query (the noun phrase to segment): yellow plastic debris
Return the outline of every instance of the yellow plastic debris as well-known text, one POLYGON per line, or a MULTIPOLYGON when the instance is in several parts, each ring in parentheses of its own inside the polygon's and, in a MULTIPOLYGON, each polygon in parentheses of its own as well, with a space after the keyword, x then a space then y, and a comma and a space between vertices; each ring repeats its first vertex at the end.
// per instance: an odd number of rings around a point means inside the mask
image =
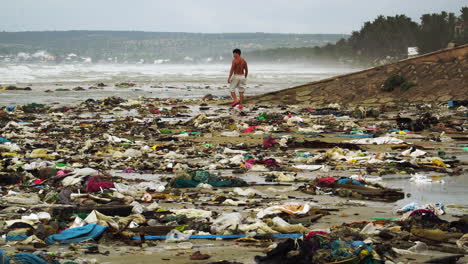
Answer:
POLYGON ((53 155, 48 154, 48 150, 46 149, 34 149, 29 156, 31 158, 39 158, 50 159, 54 159, 57 158, 53 155))
POLYGON ((1 153, 1 156, 4 156, 15 157, 19 156, 19 154, 11 152, 5 152, 1 153))
POLYGON ((433 159, 432 160, 433 165, 444 168, 448 167, 447 166, 442 160, 435 158, 433 159))

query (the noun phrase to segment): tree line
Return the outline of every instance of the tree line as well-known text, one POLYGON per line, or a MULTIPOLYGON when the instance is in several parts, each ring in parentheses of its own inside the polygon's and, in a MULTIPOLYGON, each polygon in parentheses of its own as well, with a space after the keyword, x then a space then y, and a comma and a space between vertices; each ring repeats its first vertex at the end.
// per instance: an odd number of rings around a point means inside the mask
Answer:
POLYGON ((334 44, 329 44, 322 47, 304 48, 282 48, 251 52, 247 54, 254 60, 276 60, 280 61, 301 60, 307 61, 314 60, 326 60, 350 62, 364 64, 379 64, 406 58, 408 54, 408 47, 418 47, 420 55, 426 53, 446 48, 448 44, 452 42, 460 45, 468 43, 468 6, 460 9, 460 16, 445 12, 422 15, 420 23, 415 22, 405 15, 387 16, 378 16, 374 21, 365 23, 359 31, 354 31, 349 38, 340 40, 334 44))

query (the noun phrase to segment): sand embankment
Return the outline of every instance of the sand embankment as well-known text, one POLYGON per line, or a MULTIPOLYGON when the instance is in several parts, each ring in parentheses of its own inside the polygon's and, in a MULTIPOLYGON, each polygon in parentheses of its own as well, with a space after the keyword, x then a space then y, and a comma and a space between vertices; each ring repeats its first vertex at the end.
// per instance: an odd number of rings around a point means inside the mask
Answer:
POLYGON ((297 104, 311 105, 322 103, 390 104, 400 102, 410 102, 433 103, 446 102, 451 99, 458 100, 468 100, 468 45, 439 51, 404 60, 391 64, 376 67, 353 73, 338 76, 279 91, 269 93, 249 98, 250 103, 297 104), (416 83, 416 85, 403 92, 398 88, 391 92, 384 92, 381 87, 387 78, 394 73, 402 76, 408 81, 416 83))

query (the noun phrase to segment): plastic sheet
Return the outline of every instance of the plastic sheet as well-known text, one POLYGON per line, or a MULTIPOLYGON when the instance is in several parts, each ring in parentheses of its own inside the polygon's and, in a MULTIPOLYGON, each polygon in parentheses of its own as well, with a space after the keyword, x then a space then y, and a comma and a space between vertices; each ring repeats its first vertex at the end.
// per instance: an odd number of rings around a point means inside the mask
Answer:
POLYGON ((57 242, 60 244, 66 244, 77 243, 92 239, 95 239, 102 235, 106 228, 107 227, 94 224, 90 224, 82 227, 73 228, 67 229, 63 231, 59 234, 52 235, 48 237, 45 242, 51 245, 57 242))
POLYGON ((281 213, 285 213, 293 215, 300 215, 305 214, 309 212, 310 208, 309 204, 303 204, 289 203, 291 204, 286 204, 273 206, 266 208, 260 211, 256 216, 260 219, 268 215, 281 213))

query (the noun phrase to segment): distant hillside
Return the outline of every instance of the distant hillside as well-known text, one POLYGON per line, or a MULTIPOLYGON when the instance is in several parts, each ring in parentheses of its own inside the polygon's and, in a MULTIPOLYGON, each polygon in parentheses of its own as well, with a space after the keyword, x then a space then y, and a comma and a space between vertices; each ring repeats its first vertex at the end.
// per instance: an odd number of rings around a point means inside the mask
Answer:
POLYGON ((280 34, 258 33, 228 33, 214 34, 192 33, 151 32, 129 31, 46 31, 44 32, 0 32, 0 61, 29 60, 44 60, 67 61, 90 59, 94 62, 100 61, 137 62, 144 60, 145 63, 162 62, 170 60, 172 62, 206 62, 230 59, 230 52, 233 48, 238 47, 246 51, 280 48, 311 47, 320 46, 336 42, 340 39, 348 36, 339 34, 280 34))

